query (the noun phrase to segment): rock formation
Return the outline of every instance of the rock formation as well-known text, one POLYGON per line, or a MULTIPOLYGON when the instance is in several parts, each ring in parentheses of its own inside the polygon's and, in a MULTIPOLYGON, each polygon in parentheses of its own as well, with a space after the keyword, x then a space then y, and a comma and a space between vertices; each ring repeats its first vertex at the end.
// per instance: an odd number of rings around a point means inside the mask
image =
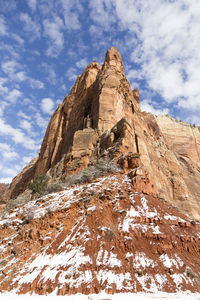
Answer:
POLYGON ((112 47, 107 53, 102 67, 96 62, 89 64, 81 75, 77 79, 75 85, 54 113, 49 123, 38 157, 14 179, 5 195, 6 199, 16 198, 27 186, 31 179, 41 173, 47 173, 53 180, 66 177, 71 171, 74 161, 79 160, 79 170, 92 164, 101 157, 107 160, 111 160, 120 165, 125 170, 132 168, 130 164, 135 165, 135 170, 133 178, 135 190, 161 198, 176 206, 183 212, 194 218, 199 219, 200 215, 200 191, 198 187, 200 183, 200 164, 199 157, 200 151, 199 146, 200 134, 198 128, 194 128, 188 124, 176 121, 167 116, 157 116, 147 113, 141 112, 139 105, 139 89, 132 90, 126 78, 121 57, 116 48, 112 47))
MULTIPOLYGON (((165 202, 152 196, 135 193, 131 175, 116 172, 111 175, 105 176, 91 183, 81 184, 55 194, 48 195, 31 202, 18 206, 0 220, 0 292, 8 291, 22 294, 31 293, 46 295, 52 293, 60 295, 80 293, 87 294, 99 293, 105 290, 109 294, 127 292, 131 293, 142 292, 166 292, 171 293, 187 291, 194 292, 200 292, 200 233, 200 224, 193 221, 165 202)), ((105 299, 109 299, 108 295, 105 299)))
POLYGON ((102 67, 96 62, 90 64, 78 78, 71 91, 54 113, 49 123, 39 154, 13 181, 3 196, 9 201, 0 218, 0 291, 14 291, 21 294, 29 293, 62 295, 80 293, 99 293, 104 290, 108 293, 125 292, 178 292, 183 291, 200 292, 200 222, 199 190, 200 178, 200 167, 199 154, 200 134, 198 128, 173 119, 168 116, 157 116, 141 111, 139 105, 139 89, 132 90, 125 76, 121 56, 114 46, 107 53, 102 67), (47 173, 50 183, 66 181, 66 176, 70 177, 83 175, 88 176, 87 171, 96 168, 100 161, 108 171, 84 183, 80 181, 57 192, 33 199, 28 198, 31 192, 27 188, 30 181, 43 173, 47 173), (114 168, 108 170, 111 163, 114 168))
POLYGON ((5 206, 5 201, 3 201, 3 196, 5 192, 7 185, 5 184, 1 184, 0 182, 0 212, 5 206))

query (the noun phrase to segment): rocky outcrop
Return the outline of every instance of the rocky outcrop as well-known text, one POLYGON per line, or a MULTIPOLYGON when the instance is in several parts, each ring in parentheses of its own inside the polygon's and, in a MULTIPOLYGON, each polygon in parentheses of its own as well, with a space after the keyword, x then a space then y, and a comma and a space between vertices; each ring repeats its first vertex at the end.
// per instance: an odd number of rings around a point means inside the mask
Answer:
POLYGON ((132 90, 126 78, 121 57, 116 48, 112 47, 107 53, 102 67, 96 62, 91 63, 77 79, 75 85, 54 113, 50 121, 37 159, 14 179, 6 193, 6 199, 14 198, 24 190, 31 179, 41 173, 47 173, 54 179, 62 179, 72 172, 76 171, 73 167, 78 159, 79 167, 77 171, 95 163, 101 157, 108 161, 112 161, 126 169, 129 164, 127 157, 134 157, 134 164, 140 163, 138 171, 134 173, 133 180, 135 184, 135 189, 147 194, 156 196, 176 206, 185 213, 196 219, 200 218, 199 192, 200 176, 199 146, 200 138, 199 130, 187 124, 178 122, 167 116, 155 116, 141 111, 139 105, 139 89, 132 90), (138 154, 140 159, 136 158, 138 154))
MULTIPOLYGON (((12 198, 17 196, 21 191, 21 187, 26 187, 26 178, 34 177, 41 173, 45 173, 56 166, 62 159, 65 155, 65 164, 62 168, 67 174, 67 163, 69 163, 79 155, 89 161, 88 156, 94 151, 95 141, 99 144, 98 140, 106 131, 110 131, 116 123, 125 117, 129 120, 134 111, 134 105, 137 106, 133 93, 127 80, 124 73, 122 60, 120 55, 116 48, 113 47, 107 52, 104 64, 102 67, 96 62, 90 64, 84 71, 82 75, 78 77, 74 86, 68 95, 54 113, 50 121, 35 165, 24 169, 21 175, 15 178, 7 194, 7 198, 12 198), (29 169, 31 168, 32 172, 30 177, 29 169)), ((135 146, 134 139, 130 138, 126 151, 135 151, 135 146)), ((134 130, 132 121, 130 131, 132 136, 134 136, 134 130)), ((100 152, 95 150, 97 157, 100 152)))
MULTIPOLYGON (((132 175, 126 172, 119 172, 98 179, 94 182, 76 186, 56 194, 52 194, 20 206, 0 220, 0 292, 8 291, 23 294, 27 293, 45 295, 52 293, 60 295, 68 295, 77 293, 90 294, 105 291, 109 294, 127 292, 131 293, 142 292, 166 292, 173 293, 186 291, 195 292, 200 292, 200 252, 200 225, 187 217, 166 202, 157 198, 139 193, 134 191, 134 184, 132 175)), ((132 164, 134 158, 129 155, 126 159, 132 164)))
POLYGON ((9 201, 9 199, 15 198, 24 191, 27 187, 32 178, 34 177, 36 165, 37 163, 37 159, 33 159, 29 164, 29 165, 24 168, 21 173, 18 174, 12 181, 9 187, 8 187, 3 195, 3 199, 9 201))
POLYGON ((6 184, 1 184, 0 182, 0 211, 5 208, 6 203, 3 199, 3 196, 6 190, 7 186, 6 184))
POLYGON ((5 200, 21 196, 8 203, 0 217, 0 291, 14 291, 21 294, 34 293, 42 295, 52 293, 62 295, 80 293, 86 294, 104 291, 108 293, 125 292, 200 292, 200 233, 200 208, 199 201, 200 167, 199 154, 200 134, 198 129, 185 123, 179 122, 167 116, 156 116, 140 111, 138 89, 132 90, 125 76, 121 56, 114 46, 107 53, 102 67, 96 62, 90 64, 78 78, 71 91, 54 113, 49 123, 38 157, 34 160, 14 179, 4 194, 5 200), (31 180, 40 173, 47 173, 50 183, 77 177, 79 181, 69 183, 67 187, 55 193, 31 200, 31 190, 25 190, 31 180), (90 184, 80 179, 81 174, 89 178, 90 184), (89 172, 98 170, 99 174, 92 177, 89 172))

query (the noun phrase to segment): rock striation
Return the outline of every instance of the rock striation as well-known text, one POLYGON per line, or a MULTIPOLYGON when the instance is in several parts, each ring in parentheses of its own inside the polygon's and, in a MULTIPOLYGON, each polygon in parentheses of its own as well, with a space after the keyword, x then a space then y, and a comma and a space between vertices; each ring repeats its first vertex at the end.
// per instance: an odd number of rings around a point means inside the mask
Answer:
POLYGON ((119 164, 123 170, 134 169, 133 174, 134 187, 136 191, 158 197, 176 206, 183 212, 196 219, 200 219, 200 207, 199 203, 200 195, 199 185, 200 181, 200 169, 199 150, 200 134, 199 130, 185 123, 179 122, 167 116, 156 116, 141 111, 139 105, 139 89, 132 90, 126 78, 121 55, 114 46, 106 54, 104 63, 101 67, 97 62, 90 63, 78 79, 70 92, 54 113, 47 128, 38 157, 15 178, 6 192, 4 197, 8 200, 16 197, 24 191, 30 181, 40 173, 47 173, 53 180, 62 179, 72 172, 72 167, 78 159, 79 165, 78 171, 94 163, 100 158, 119 164))
POLYGON ((96 294, 104 291, 108 294, 146 292, 152 293, 163 292, 174 293, 179 292, 200 292, 200 224, 193 221, 181 213, 177 209, 155 197, 135 192, 131 174, 116 172, 98 179, 94 182, 81 184, 57 193, 51 194, 19 206, 0 219, 0 292, 13 292, 21 294, 34 293, 41 295, 68 295, 77 293, 90 294, 96 294))

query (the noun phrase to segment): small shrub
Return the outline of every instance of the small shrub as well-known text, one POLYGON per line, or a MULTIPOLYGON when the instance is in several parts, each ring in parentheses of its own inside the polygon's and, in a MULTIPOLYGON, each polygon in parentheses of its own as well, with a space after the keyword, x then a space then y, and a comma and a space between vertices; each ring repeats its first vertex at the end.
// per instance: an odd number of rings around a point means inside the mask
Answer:
POLYGON ((92 168, 85 168, 84 170, 83 168, 81 179, 80 177, 81 182, 90 182, 92 178, 94 178, 93 174, 94 175, 93 173, 92 175, 92 168))
POLYGON ((107 173, 111 172, 115 172, 119 170, 116 165, 113 165, 113 163, 105 160, 102 158, 100 158, 95 165, 87 167, 88 168, 83 169, 80 173, 72 175, 68 175, 65 179, 64 187, 65 185, 65 187, 87 182, 91 182, 91 180, 99 177, 107 173))
POLYGON ((103 159, 101 158, 97 161, 96 168, 103 173, 107 172, 108 170, 108 163, 103 159))
POLYGON ((73 164, 73 168, 76 169, 80 166, 80 159, 75 159, 77 160, 74 160, 73 164))
POLYGON ((105 237, 106 241, 110 241, 109 242, 114 239, 115 235, 115 232, 116 228, 115 224, 110 224, 107 228, 107 229, 105 233, 105 237))
POLYGON ((61 191, 63 187, 62 187, 61 183, 57 182, 58 183, 51 183, 47 185, 46 191, 47 193, 51 193, 61 191))
POLYGON ((46 174, 42 173, 40 174, 33 179, 29 184, 29 188, 31 189, 32 193, 32 195, 37 194, 42 195, 46 191, 48 182, 48 176, 47 178, 46 174))
POLYGON ((114 232, 110 229, 108 229, 105 233, 105 237, 106 241, 107 241, 111 242, 109 241, 113 240, 114 236, 114 232))

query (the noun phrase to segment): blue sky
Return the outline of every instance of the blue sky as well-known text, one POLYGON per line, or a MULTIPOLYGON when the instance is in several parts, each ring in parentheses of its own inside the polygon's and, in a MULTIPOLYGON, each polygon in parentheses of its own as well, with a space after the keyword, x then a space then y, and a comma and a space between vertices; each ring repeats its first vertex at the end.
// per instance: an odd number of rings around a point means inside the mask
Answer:
POLYGON ((133 88, 139 87, 142 109, 156 114, 164 113, 191 123, 200 124, 200 0, 194 0, 87 0, 0 0, 0 136, 0 182, 9 182, 32 158, 37 156, 48 122, 52 113, 70 90, 74 83, 77 75, 81 74, 86 65, 94 60, 103 63, 106 51, 112 46, 116 46, 121 53, 125 67, 125 72, 133 88))

